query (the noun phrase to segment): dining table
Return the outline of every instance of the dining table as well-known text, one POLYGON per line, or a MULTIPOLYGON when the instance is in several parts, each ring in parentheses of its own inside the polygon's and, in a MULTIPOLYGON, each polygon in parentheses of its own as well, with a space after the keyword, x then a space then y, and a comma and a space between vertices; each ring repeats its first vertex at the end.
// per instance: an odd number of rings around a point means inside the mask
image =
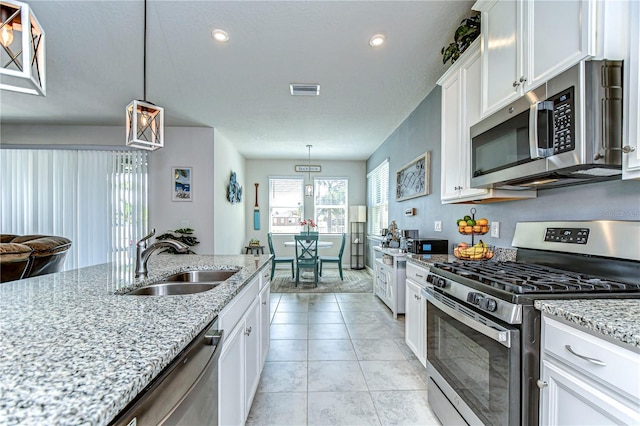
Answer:
MULTIPOLYGON (((329 241, 318 241, 317 246, 319 249, 322 248, 329 248, 333 247, 333 242, 329 241)), ((285 241, 284 243, 285 247, 295 247, 295 241, 285 241)))

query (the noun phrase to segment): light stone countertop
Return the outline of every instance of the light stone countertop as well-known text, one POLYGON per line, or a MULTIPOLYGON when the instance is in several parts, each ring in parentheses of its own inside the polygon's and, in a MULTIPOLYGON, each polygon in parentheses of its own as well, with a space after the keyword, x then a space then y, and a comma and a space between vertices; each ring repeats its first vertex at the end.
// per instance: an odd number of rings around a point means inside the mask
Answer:
POLYGON ((601 335, 623 344, 623 346, 629 345, 634 350, 640 349, 640 299, 584 299, 580 300, 535 300, 535 307, 544 313, 561 318, 575 325, 586 329, 597 335, 601 335))
POLYGON ((133 279, 133 265, 106 264, 0 284, 0 424, 103 425, 108 423, 214 319, 220 311, 269 261, 270 255, 163 255, 153 255, 149 262, 150 276, 144 280, 133 279), (117 293, 158 281, 173 273, 191 269, 230 269, 241 270, 215 289, 203 293, 177 296, 125 296, 117 293))

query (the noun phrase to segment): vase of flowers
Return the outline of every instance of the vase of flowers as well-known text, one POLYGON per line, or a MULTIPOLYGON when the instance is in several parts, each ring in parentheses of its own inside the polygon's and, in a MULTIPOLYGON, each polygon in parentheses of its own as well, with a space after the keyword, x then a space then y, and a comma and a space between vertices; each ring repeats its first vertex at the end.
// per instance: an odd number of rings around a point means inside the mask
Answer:
POLYGON ((310 234, 310 228, 314 228, 317 226, 313 220, 311 219, 307 219, 300 222, 300 226, 304 227, 302 233, 310 234))

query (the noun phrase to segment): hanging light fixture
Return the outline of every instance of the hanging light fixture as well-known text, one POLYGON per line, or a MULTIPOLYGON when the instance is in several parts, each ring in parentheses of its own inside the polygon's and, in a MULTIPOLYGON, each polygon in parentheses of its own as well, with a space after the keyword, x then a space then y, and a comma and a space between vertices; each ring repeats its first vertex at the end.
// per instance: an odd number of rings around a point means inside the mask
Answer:
POLYGON ((309 150, 309 162, 307 163, 309 174, 309 183, 307 183, 304 187, 304 194, 308 197, 313 197, 313 183, 311 180, 311 145, 307 145, 307 149, 309 150))
POLYGON ((155 150, 164 147, 164 109, 146 100, 146 64, 147 30, 147 1, 144 2, 144 42, 143 65, 143 100, 134 100, 126 107, 126 145, 134 147, 149 150, 155 150))
POLYGON ((313 184, 311 180, 311 175, 310 170, 311 172, 310 155, 310 150, 312 146, 313 145, 306 145, 308 149, 308 182, 305 186, 305 196, 312 197, 314 194, 314 189, 313 184))
POLYGON ((45 40, 45 33, 28 4, 11 0, 2 0, 0 6, 0 89, 29 94, 46 96, 45 40))

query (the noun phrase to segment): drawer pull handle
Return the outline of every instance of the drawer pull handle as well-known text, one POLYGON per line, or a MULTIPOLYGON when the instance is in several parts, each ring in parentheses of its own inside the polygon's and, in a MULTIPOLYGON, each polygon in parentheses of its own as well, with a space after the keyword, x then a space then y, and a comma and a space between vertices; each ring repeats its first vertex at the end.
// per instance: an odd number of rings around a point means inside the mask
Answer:
POLYGON ((597 365, 602 366, 607 366, 604 362, 597 359, 588 357, 577 353, 572 349, 570 345, 565 345, 565 348, 572 354, 580 358, 597 365))
POLYGON ((415 273, 416 277, 423 278, 423 275, 416 273, 416 275, 415 273))

